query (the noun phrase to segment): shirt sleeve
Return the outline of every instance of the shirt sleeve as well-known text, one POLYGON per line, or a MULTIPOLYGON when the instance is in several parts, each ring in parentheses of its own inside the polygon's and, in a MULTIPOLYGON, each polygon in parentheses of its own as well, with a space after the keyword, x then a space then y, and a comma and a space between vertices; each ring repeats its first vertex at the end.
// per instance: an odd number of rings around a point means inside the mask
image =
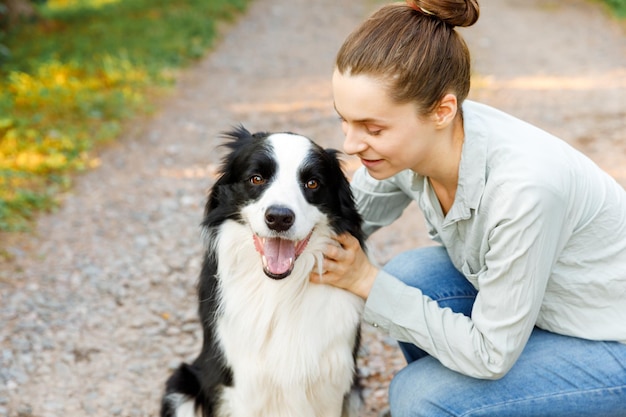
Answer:
POLYGON ((381 227, 388 225, 398 218, 412 200, 398 185, 398 178, 393 178, 381 181, 373 179, 364 168, 360 168, 355 173, 351 183, 351 187, 358 210, 363 219, 363 230, 367 238, 381 227))
POLYGON ((373 325, 387 330, 391 336, 401 341, 413 343, 438 359, 444 366, 470 376, 486 379, 496 379, 505 375, 519 357, 536 322, 551 269, 563 244, 562 240, 565 206, 557 193, 544 188, 529 186, 515 192, 516 197, 492 205, 494 212, 489 215, 497 220, 487 232, 489 248, 486 254, 485 265, 475 276, 478 292, 471 318, 439 307, 437 303, 424 295, 418 288, 409 287, 396 278, 383 271, 379 273, 366 303, 364 319, 373 325))

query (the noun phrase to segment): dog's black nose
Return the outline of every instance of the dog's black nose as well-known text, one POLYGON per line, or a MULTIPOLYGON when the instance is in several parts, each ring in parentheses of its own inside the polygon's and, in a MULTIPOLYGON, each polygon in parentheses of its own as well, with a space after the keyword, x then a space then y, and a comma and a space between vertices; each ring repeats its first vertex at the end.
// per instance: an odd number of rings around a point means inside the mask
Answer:
POLYGON ((266 210, 265 215, 265 221, 267 226, 272 230, 279 232, 285 231, 289 229, 293 224, 295 220, 295 213, 290 209, 285 207, 279 206, 271 206, 266 210))

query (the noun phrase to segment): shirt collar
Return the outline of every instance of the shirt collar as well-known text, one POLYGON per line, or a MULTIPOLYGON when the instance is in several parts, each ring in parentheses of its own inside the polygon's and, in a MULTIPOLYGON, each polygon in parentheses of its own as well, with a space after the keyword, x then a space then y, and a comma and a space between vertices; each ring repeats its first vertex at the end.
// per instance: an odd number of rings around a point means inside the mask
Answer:
MULTIPOLYGON (((473 210, 478 209, 484 191, 486 180, 487 142, 488 134, 486 125, 473 110, 471 101, 467 100, 463 105, 464 129, 464 139, 459 170, 459 179, 454 202, 443 223, 449 223, 470 218, 473 210)), ((414 173, 412 180, 411 189, 418 192, 423 192, 429 187, 427 178, 414 173)))
POLYGON ((471 216, 471 211, 478 209, 484 191, 486 180, 487 142, 488 134, 486 125, 475 112, 472 111, 471 104, 466 102, 463 106, 464 126, 464 134, 465 134, 459 169, 459 179, 454 203, 445 219, 451 221, 466 219, 471 216))

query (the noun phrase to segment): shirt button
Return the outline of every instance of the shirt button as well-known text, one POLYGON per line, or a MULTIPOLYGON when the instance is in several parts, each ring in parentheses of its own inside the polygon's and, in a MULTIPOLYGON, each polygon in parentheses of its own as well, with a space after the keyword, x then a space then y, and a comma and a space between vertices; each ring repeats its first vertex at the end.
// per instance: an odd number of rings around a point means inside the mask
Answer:
POLYGON ((372 326, 376 328, 380 327, 379 326, 378 323, 372 323, 372 326))

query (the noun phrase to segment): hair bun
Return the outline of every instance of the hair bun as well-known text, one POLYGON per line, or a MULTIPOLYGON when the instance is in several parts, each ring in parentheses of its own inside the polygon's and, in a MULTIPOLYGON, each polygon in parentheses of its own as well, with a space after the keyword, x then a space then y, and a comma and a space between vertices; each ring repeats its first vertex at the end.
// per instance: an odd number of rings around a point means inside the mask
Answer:
POLYGON ((452 26, 466 27, 474 24, 479 19, 479 5, 477 0, 406 0, 407 4, 415 10, 426 15, 434 16, 452 26))

